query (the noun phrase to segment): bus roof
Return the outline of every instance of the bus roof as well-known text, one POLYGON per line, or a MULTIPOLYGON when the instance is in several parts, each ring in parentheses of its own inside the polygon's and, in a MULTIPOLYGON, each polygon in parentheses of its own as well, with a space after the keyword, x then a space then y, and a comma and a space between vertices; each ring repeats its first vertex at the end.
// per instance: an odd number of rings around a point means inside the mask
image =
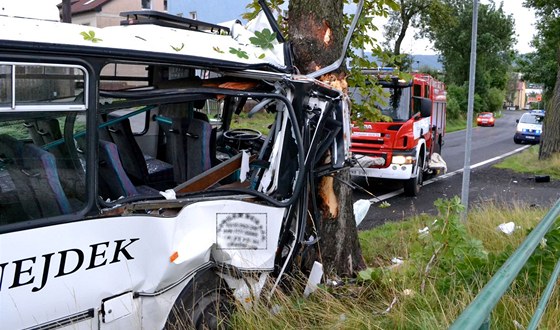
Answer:
MULTIPOLYGON (((7 49, 18 49, 67 54, 72 53, 87 54, 124 59, 137 57, 147 59, 165 58, 180 64, 200 64, 205 63, 209 66, 243 69, 251 68, 285 72, 287 68, 284 62, 284 46, 275 40, 271 42, 272 48, 262 48, 251 43, 250 38, 256 35, 238 22, 234 24, 229 34, 224 34, 224 31, 208 32, 147 24, 116 26, 101 28, 43 20, 16 17, 0 16, 0 47, 7 49)), ((262 24, 251 24, 255 31, 262 31, 268 26, 263 24, 266 20, 261 19, 262 24)))

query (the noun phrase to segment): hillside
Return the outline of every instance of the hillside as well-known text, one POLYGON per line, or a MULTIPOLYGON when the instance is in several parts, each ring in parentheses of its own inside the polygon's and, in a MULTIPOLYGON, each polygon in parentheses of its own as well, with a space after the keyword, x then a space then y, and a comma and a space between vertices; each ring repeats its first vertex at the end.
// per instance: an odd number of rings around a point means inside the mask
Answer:
POLYGON ((413 68, 415 69, 427 66, 433 69, 440 70, 444 69, 443 68, 442 63, 438 62, 439 55, 422 55, 418 54, 420 55, 412 55, 413 59, 413 68))
MULTIPOLYGON (((426 66, 433 69, 438 70, 442 70, 443 68, 442 64, 438 60, 440 55, 432 55, 419 54, 415 55, 411 55, 413 59, 413 67, 415 70, 419 68, 426 67, 426 66)), ((371 60, 376 60, 372 56, 372 52, 365 52, 365 56, 371 60)))

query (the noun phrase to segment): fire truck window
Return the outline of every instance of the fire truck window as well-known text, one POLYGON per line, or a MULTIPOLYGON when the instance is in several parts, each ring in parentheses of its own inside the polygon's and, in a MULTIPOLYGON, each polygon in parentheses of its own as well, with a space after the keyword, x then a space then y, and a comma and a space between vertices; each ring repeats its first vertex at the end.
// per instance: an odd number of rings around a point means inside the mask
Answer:
POLYGON ((421 93, 422 92, 421 85, 414 85, 413 94, 413 96, 416 96, 421 97, 422 96, 421 93))
POLYGON ((426 98, 430 98, 429 86, 427 85, 425 86, 424 87, 424 97, 426 98))

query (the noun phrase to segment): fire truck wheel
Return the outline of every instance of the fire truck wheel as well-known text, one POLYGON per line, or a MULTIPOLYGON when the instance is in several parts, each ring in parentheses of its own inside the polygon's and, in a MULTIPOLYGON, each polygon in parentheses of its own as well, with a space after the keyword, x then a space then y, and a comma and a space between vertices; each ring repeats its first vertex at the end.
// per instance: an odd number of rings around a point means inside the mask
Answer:
POLYGON ((420 158, 419 156, 419 161, 417 169, 418 172, 415 178, 412 178, 405 181, 404 186, 404 191, 405 195, 410 196, 417 196, 420 190, 420 188, 423 182, 423 166, 424 160, 422 155, 420 158))
POLYGON ((233 298, 222 279, 212 272, 204 272, 198 276, 198 273, 181 293, 177 299, 174 305, 164 328, 169 330, 190 329, 229 329, 228 320, 234 309, 234 303, 233 298))

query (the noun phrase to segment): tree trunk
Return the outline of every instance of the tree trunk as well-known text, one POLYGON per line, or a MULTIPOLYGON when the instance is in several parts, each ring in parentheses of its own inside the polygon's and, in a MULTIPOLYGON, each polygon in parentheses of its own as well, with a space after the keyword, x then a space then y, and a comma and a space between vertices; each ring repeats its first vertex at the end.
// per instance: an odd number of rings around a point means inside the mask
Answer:
MULTIPOLYGON (((339 173, 321 178, 317 187, 320 198, 318 202, 321 213, 318 231, 320 238, 317 258, 323 263, 324 269, 327 274, 350 275, 365 267, 358 239, 355 221, 353 214, 352 191, 346 184, 342 183, 350 180, 349 170, 345 169, 339 173)), ((288 21, 290 40, 293 46, 296 67, 303 73, 309 73, 332 63, 340 56, 346 31, 343 26, 343 0, 291 0, 289 4, 289 14, 288 21)), ((345 77, 341 72, 336 72, 334 77, 345 77)))
POLYGON ((335 61, 340 55, 342 48, 344 35, 343 26, 343 0, 298 0, 289 2, 289 13, 288 17, 289 37, 293 47, 296 67, 303 73, 310 73, 335 61))
POLYGON ((539 160, 544 160, 550 158, 555 153, 560 152, 560 47, 557 51, 557 67, 558 69, 556 81, 551 100, 548 103, 544 120, 542 136, 541 137, 541 142, 539 152, 539 160))
POLYGON ((410 19, 406 16, 405 9, 401 7, 401 13, 402 23, 400 31, 398 36, 396 40, 395 39, 394 54, 397 56, 401 54, 400 50, 401 48, 402 43, 406 35, 407 30, 410 23, 410 19))

